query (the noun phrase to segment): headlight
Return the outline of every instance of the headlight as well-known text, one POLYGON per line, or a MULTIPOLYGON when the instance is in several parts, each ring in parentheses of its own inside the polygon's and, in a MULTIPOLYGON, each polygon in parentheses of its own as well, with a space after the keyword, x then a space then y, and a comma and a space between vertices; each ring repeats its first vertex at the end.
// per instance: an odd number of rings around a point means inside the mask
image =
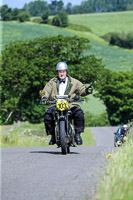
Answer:
POLYGON ((118 140, 117 143, 119 145, 123 144, 122 143, 122 142, 118 140))
POLYGON ((67 109, 68 109, 68 102, 66 100, 62 99, 58 99, 56 103, 56 106, 58 110, 63 111, 67 109))

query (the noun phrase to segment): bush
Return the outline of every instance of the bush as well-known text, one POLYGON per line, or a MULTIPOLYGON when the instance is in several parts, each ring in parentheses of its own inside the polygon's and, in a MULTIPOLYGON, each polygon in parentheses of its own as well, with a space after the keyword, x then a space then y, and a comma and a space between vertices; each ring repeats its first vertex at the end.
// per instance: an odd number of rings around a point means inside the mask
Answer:
POLYGON ((133 32, 131 32, 127 34, 125 33, 112 33, 110 40, 110 44, 113 45, 115 45, 123 48, 132 49, 133 47, 133 32))
POLYGON ((68 25, 68 14, 64 11, 60 11, 58 14, 61 21, 61 27, 67 27, 68 25))
POLYGON ((100 37, 102 38, 106 41, 110 43, 109 44, 118 46, 123 48, 132 49, 133 47, 133 32, 125 33, 124 32, 120 33, 114 32, 115 33, 111 32, 109 33, 108 33, 100 37))
POLYGON ((100 37, 103 38, 105 41, 110 42, 111 37, 113 33, 111 32, 108 33, 100 37))
POLYGON ((50 12, 49 10, 48 10, 44 12, 41 17, 43 21, 41 22, 47 24, 48 23, 48 19, 50 12))
POLYGON ((30 14, 31 13, 27 12, 23 11, 25 12, 21 12, 18 14, 18 18, 19 22, 31 21, 30 20, 30 14))
POLYGON ((37 23, 42 23, 43 21, 41 17, 34 17, 36 18, 32 19, 32 22, 37 23))
POLYGON ((68 16, 66 12, 65 11, 61 11, 56 15, 55 16, 52 21, 52 25, 54 25, 60 27, 67 27, 68 25, 68 16))
POLYGON ((83 25, 75 24, 69 24, 69 27, 68 25, 69 29, 71 29, 79 31, 88 32, 92 32, 90 28, 83 25))
POLYGON ((53 18, 52 23, 52 25, 59 27, 61 26, 61 20, 59 16, 57 15, 53 18))

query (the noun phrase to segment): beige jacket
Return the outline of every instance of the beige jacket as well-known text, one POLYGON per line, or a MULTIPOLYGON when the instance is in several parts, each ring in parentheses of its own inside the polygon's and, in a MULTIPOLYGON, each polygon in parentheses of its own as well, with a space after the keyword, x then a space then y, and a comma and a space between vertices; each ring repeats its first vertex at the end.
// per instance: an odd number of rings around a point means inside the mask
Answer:
MULTIPOLYGON (((79 81, 76 79, 69 76, 68 75, 68 80, 66 88, 64 95, 70 95, 71 100, 75 95, 83 96, 86 96, 87 95, 85 91, 86 87, 79 81)), ((46 85, 42 91, 42 97, 44 93, 45 94, 44 96, 50 100, 54 100, 54 97, 57 95, 59 95, 59 82, 58 77, 55 77, 51 79, 46 85)), ((77 106, 79 105, 76 103, 72 103, 71 102, 70 107, 77 106)))

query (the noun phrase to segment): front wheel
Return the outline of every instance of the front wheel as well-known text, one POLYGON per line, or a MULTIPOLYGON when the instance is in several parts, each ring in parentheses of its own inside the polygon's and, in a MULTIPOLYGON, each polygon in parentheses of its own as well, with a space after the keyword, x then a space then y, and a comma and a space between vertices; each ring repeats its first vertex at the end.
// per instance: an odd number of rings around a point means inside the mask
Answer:
POLYGON ((70 146, 68 146, 67 149, 67 153, 70 153, 70 146))
POLYGON ((67 154, 67 149, 66 136, 65 123, 65 121, 60 121, 59 127, 60 133, 60 140, 62 152, 62 154, 67 154))

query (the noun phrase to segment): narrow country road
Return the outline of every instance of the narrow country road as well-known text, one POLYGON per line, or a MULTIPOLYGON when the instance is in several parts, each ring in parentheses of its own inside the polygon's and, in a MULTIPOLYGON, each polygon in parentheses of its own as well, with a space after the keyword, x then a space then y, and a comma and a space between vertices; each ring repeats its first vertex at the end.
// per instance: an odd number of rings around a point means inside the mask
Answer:
POLYGON ((116 131, 116 127, 96 127, 91 129, 96 138, 96 146, 90 147, 92 146, 87 147, 81 146, 71 148, 71 153, 67 155, 62 155, 60 148, 52 147, 13 148, 2 149, 1 166, 1 200, 90 200, 94 195, 100 178, 104 173, 104 169, 106 165, 106 155, 114 150, 113 144, 114 132, 116 131))
POLYGON ((117 127, 94 127, 96 128, 91 128, 92 132, 94 135, 96 139, 96 146, 101 146, 110 147, 114 147, 114 131, 115 133, 118 128, 119 127, 117 127))

